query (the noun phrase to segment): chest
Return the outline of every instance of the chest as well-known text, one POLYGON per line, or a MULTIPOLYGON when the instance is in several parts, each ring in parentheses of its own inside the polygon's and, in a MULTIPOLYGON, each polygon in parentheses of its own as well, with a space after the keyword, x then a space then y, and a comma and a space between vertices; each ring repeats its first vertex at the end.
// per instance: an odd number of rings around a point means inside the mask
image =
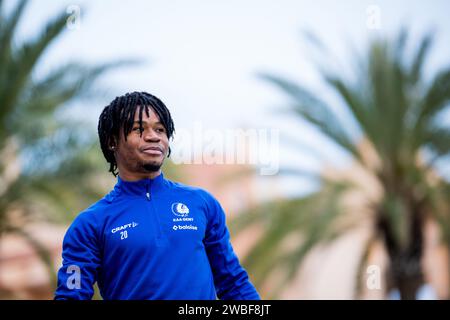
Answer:
POLYGON ((117 204, 108 215, 103 228, 103 244, 105 249, 110 253, 138 253, 162 247, 186 248, 203 246, 203 240, 205 236, 207 221, 205 209, 201 203, 198 203, 189 198, 181 198, 174 200, 161 197, 149 199, 136 197, 128 199, 117 204))

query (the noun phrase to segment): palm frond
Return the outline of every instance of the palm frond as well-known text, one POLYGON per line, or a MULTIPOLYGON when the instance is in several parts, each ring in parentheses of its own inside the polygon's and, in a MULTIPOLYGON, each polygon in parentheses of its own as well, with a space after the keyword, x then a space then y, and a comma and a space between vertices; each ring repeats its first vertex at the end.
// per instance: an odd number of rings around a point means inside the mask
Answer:
POLYGON ((419 80, 422 79, 422 72, 427 55, 429 51, 432 46, 433 40, 433 34, 429 33, 423 37, 423 38, 420 42, 419 48, 412 62, 410 70, 411 70, 409 77, 410 81, 411 81, 412 85, 416 85, 419 80))
POLYGON ((281 89, 290 96, 294 100, 293 109, 298 115, 304 118, 332 141, 340 146, 346 151, 353 155, 356 159, 360 159, 360 156, 353 140, 352 140, 350 135, 344 127, 339 121, 335 114, 328 105, 306 89, 288 80, 275 76, 262 73, 261 78, 272 83, 281 89))
POLYGON ((439 113, 450 101, 450 69, 445 69, 437 74, 432 81, 425 95, 420 109, 420 113, 418 117, 417 126, 419 128, 422 122, 426 122, 431 119, 439 113))
MULTIPOLYGON (((31 73, 37 62, 51 42, 55 40, 58 35, 62 32, 65 26, 67 17, 65 13, 64 13, 49 23, 41 34, 37 39, 25 43, 20 47, 15 50, 14 55, 8 67, 8 81, 3 82, 0 91, 0 96, 2 99, 2 112, 0 115, 4 115, 14 108, 20 96, 20 94, 27 83, 31 73)), ((0 121, 3 122, 4 118, 0 116, 0 121)))
POLYGON ((9 17, 5 17, 0 10, 0 84, 4 85, 6 78, 6 73, 5 71, 11 61, 12 55, 12 43, 16 28, 19 21, 24 11, 26 3, 26 0, 21 0, 17 6, 13 10, 9 17))
MULTIPOLYGON (((292 242, 297 243, 294 247, 302 247, 305 255, 312 248, 332 233, 333 227, 337 227, 336 220, 341 211, 336 201, 343 190, 346 190, 348 186, 337 183, 326 188, 327 192, 323 191, 302 198, 289 201, 283 201, 266 204, 259 210, 252 210, 251 214, 242 214, 232 222, 232 228, 237 225, 242 229, 246 225, 257 223, 264 231, 262 237, 243 261, 244 265, 252 275, 256 286, 261 287, 268 274, 288 261, 288 256, 292 256, 292 242), (326 192, 327 198, 323 197, 326 192)), ((297 252, 297 264, 304 255, 297 252)))

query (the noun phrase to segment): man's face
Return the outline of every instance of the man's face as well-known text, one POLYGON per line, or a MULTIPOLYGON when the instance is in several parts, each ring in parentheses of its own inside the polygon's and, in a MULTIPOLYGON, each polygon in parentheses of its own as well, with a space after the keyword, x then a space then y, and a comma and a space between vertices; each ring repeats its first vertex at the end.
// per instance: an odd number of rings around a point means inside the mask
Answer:
POLYGON ((139 179, 149 177, 149 173, 153 173, 158 172, 164 161, 168 151, 169 145, 167 134, 165 129, 156 113, 149 106, 149 118, 146 114, 144 109, 142 113, 142 135, 139 126, 139 113, 137 109, 132 130, 128 135, 125 142, 122 129, 120 132, 118 144, 115 150, 115 156, 120 175, 129 179, 139 179))

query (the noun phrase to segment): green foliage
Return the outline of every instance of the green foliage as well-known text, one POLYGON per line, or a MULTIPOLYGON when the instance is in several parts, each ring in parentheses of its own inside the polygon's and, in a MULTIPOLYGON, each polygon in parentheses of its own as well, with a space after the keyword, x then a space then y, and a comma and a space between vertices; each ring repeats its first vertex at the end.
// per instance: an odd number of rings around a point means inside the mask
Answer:
POLYGON ((136 61, 117 61, 96 66, 88 66, 75 62, 71 62, 65 65, 55 65, 48 74, 37 76, 35 72, 47 50, 64 32, 67 16, 64 12, 51 20, 36 37, 18 42, 16 38, 17 26, 23 17, 27 1, 20 1, 6 16, 0 2, 0 184, 0 237, 7 232, 18 234, 25 238, 34 248, 48 268, 52 287, 56 284, 52 261, 44 245, 24 228, 29 222, 44 221, 63 223, 69 223, 78 212, 103 196, 105 192, 114 182, 113 178, 107 178, 107 167, 99 149, 95 128, 83 121, 63 117, 71 103, 86 97, 85 107, 90 111, 94 107, 92 100, 98 90, 95 82, 111 69, 131 64, 136 61))

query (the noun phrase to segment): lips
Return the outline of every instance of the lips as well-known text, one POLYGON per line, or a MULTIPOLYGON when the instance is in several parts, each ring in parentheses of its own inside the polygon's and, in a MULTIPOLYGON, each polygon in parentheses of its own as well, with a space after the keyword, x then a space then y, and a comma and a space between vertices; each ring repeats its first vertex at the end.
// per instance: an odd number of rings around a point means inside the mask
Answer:
POLYGON ((163 154, 163 149, 159 147, 155 146, 151 146, 143 148, 140 150, 144 153, 152 155, 158 155, 163 154))

